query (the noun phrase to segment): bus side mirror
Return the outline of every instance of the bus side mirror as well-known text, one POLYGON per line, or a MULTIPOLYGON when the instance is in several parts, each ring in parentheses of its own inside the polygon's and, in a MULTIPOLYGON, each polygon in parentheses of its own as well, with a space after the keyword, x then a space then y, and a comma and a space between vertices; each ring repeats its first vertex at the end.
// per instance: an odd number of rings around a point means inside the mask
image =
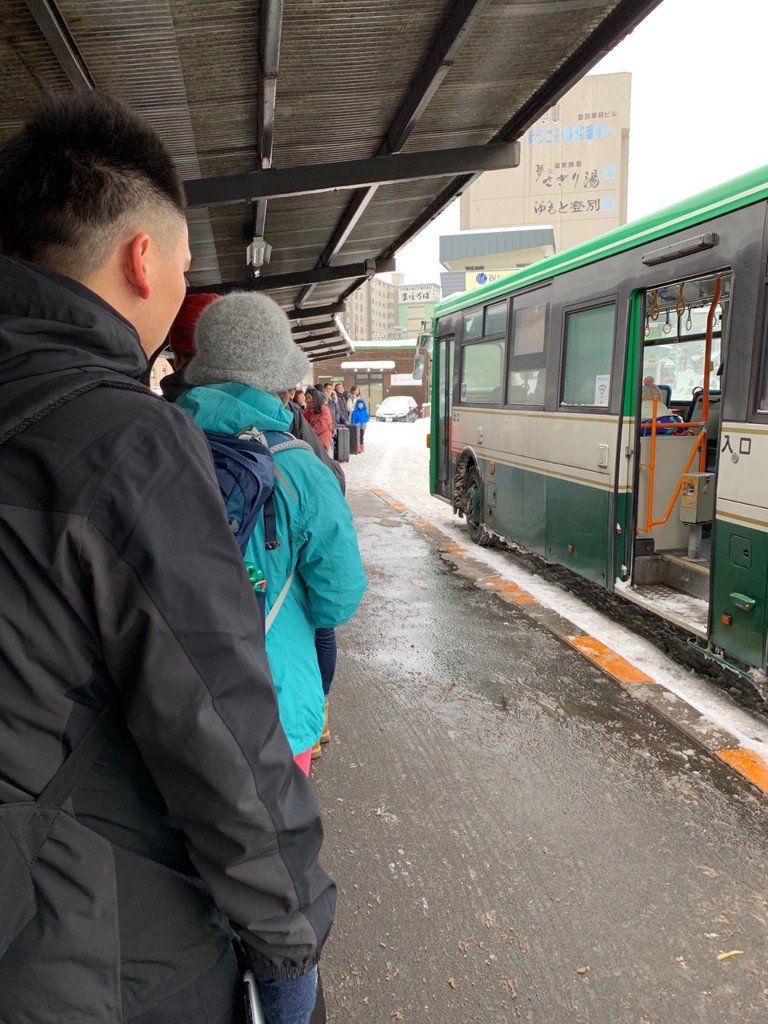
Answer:
POLYGON ((426 359, 425 354, 417 353, 414 358, 413 370, 412 375, 414 380, 418 381, 422 381, 424 377, 426 359))

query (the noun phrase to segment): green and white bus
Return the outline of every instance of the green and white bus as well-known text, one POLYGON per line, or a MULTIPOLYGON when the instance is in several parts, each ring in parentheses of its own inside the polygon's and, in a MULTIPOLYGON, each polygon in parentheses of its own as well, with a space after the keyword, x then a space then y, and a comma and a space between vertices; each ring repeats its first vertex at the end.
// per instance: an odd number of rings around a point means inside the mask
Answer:
POLYGON ((768 236, 768 167, 535 264, 479 290, 446 299, 436 309, 432 339, 431 490, 466 518, 471 539, 482 546, 502 536, 688 628, 694 644, 737 669, 766 670, 768 563, 768 369, 766 315, 768 236))

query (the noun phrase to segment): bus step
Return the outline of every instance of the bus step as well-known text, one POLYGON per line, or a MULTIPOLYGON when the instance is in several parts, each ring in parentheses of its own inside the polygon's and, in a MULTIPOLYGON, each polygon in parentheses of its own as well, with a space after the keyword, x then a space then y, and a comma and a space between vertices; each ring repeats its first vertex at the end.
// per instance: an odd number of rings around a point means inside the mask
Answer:
POLYGON ((664 586, 675 592, 708 601, 709 595, 709 563, 705 561, 691 561, 679 553, 666 552, 648 557, 636 558, 634 565, 633 582, 637 587, 664 586))
POLYGON ((708 602, 710 585, 709 576, 709 563, 705 561, 694 561, 678 554, 663 554, 662 559, 664 566, 664 582, 673 589, 708 602))
POLYGON ((708 603, 698 597, 685 594, 662 583, 654 583, 628 586, 617 589, 616 593, 637 604, 648 609, 688 631, 705 639, 707 638, 708 612, 708 603))

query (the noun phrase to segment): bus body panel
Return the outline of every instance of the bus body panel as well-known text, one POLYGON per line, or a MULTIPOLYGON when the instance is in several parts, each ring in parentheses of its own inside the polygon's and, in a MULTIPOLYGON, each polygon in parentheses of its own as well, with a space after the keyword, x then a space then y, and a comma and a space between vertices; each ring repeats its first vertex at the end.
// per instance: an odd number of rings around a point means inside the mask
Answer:
POLYGON ((582 575, 611 589, 610 554, 605 542, 613 503, 610 489, 596 487, 556 475, 556 467, 548 474, 496 461, 476 454, 476 462, 480 471, 484 490, 484 520, 489 529, 504 537, 512 538, 528 550, 572 569, 582 575))
MULTIPOLYGON (((709 636, 712 644, 749 665, 766 666, 768 551, 768 400, 756 407, 757 380, 766 360, 765 306, 768 286, 766 210, 768 167, 515 273, 472 294, 448 298, 435 311, 436 339, 451 333, 456 356, 449 388, 451 490, 439 492, 460 505, 462 484, 470 458, 478 467, 483 483, 484 522, 491 530, 612 589, 615 578, 633 581, 635 561, 646 553, 642 543, 645 515, 638 488, 647 469, 648 449, 640 435, 640 383, 649 350, 642 336, 652 289, 675 288, 680 281, 726 280, 729 288, 726 316, 721 306, 722 388, 711 555, 709 636), (615 330, 607 408, 563 406, 567 325, 570 315, 614 304, 615 330), (487 397, 500 396, 494 405, 462 404, 463 316, 503 300, 508 302, 505 362, 499 388, 489 381, 487 397), (512 397, 513 316, 515 296, 548 289, 544 401, 533 408, 504 403, 507 383, 512 397), (679 246, 680 256, 653 264, 654 251, 679 246), (687 243, 700 232, 708 232, 709 244, 694 252, 687 243)), ((657 436, 657 457, 671 456, 674 445, 657 436)), ((675 522, 680 518, 680 501, 673 506, 675 522)), ((664 513, 654 500, 654 517, 664 513)), ((665 369, 662 346, 659 367, 665 369)), ((666 531, 677 540, 680 531, 666 531)))
POLYGON ((486 459, 498 459, 521 467, 547 472, 551 467, 561 475, 579 482, 588 481, 600 487, 613 487, 615 468, 614 456, 619 417, 610 415, 578 416, 556 412, 518 412, 512 416, 505 410, 456 405, 453 411, 452 436, 452 452, 457 454, 469 447, 481 451, 486 459), (573 435, 577 426, 579 432, 577 440, 573 435))
POLYGON ((609 547, 606 543, 613 500, 616 440, 619 417, 607 416, 577 417, 555 413, 524 413, 512 418, 501 410, 477 409, 464 406, 454 411, 451 460, 455 463, 471 448, 483 479, 485 522, 490 529, 517 542, 536 553, 567 566, 605 586, 612 587, 609 547), (578 446, 573 443, 573 427, 579 419, 582 430, 578 446))
POLYGON ((713 585, 711 616, 711 636, 714 643, 750 665, 761 668, 765 663, 765 640, 768 623, 768 427, 728 421, 722 425, 719 459, 719 475, 714 544, 713 585))
POLYGON ((590 580, 612 589, 610 545, 610 525, 613 500, 610 492, 551 477, 547 483, 547 557, 578 572, 590 580))
POLYGON ((767 600, 768 596, 768 523, 762 528, 756 528, 743 521, 739 522, 718 518, 714 527, 714 551, 710 638, 715 645, 746 664, 763 669, 766 663, 766 630, 768 626, 767 600))

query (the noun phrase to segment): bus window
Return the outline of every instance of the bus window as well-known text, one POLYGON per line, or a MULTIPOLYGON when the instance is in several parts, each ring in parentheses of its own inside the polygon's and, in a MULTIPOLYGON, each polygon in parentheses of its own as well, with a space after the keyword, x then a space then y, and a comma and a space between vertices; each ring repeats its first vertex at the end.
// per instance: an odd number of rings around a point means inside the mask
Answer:
POLYGON ((507 313, 507 303, 505 301, 486 307, 485 312, 485 323, 484 336, 488 337, 497 334, 502 334, 506 331, 507 313))
POLYGON ((689 406, 694 389, 700 389, 708 375, 710 390, 720 392, 721 378, 718 372, 723 359, 723 341, 727 324, 730 301, 730 280, 721 277, 721 297, 714 316, 709 365, 705 365, 707 322, 717 277, 690 280, 648 290, 646 294, 646 316, 644 335, 643 378, 653 377, 653 382, 668 391, 672 403, 678 407, 689 406))
POLYGON ((568 314, 566 320, 565 361, 562 404, 573 406, 607 407, 609 403, 611 369, 615 334, 615 303, 568 314))
POLYGON ((509 386, 507 402, 513 404, 543 405, 546 376, 546 370, 542 368, 534 370, 511 371, 509 375, 509 386))
POLYGON ((463 319, 463 340, 477 340, 483 336, 483 310, 479 309, 464 314, 463 319))
POLYGON ((504 340, 498 340, 465 346, 462 349, 460 398, 463 403, 489 405, 501 403, 501 383, 503 378, 504 340))
POLYGON ((546 349, 547 323, 550 300, 550 285, 514 298, 512 317, 512 348, 507 385, 507 403, 543 406, 546 378, 546 349))
MULTIPOLYGON (((669 386, 672 403, 689 402, 694 388, 701 387, 707 372, 705 364, 705 336, 703 331, 699 337, 670 344, 645 344, 642 376, 653 376, 654 383, 669 386)), ((713 335, 708 371, 710 389, 720 391, 721 379, 718 372, 722 358, 721 351, 721 335, 719 331, 713 335)))
POLYGON ((758 395, 758 411, 768 413, 768 313, 766 313, 766 330, 764 344, 762 378, 760 391, 758 395))

